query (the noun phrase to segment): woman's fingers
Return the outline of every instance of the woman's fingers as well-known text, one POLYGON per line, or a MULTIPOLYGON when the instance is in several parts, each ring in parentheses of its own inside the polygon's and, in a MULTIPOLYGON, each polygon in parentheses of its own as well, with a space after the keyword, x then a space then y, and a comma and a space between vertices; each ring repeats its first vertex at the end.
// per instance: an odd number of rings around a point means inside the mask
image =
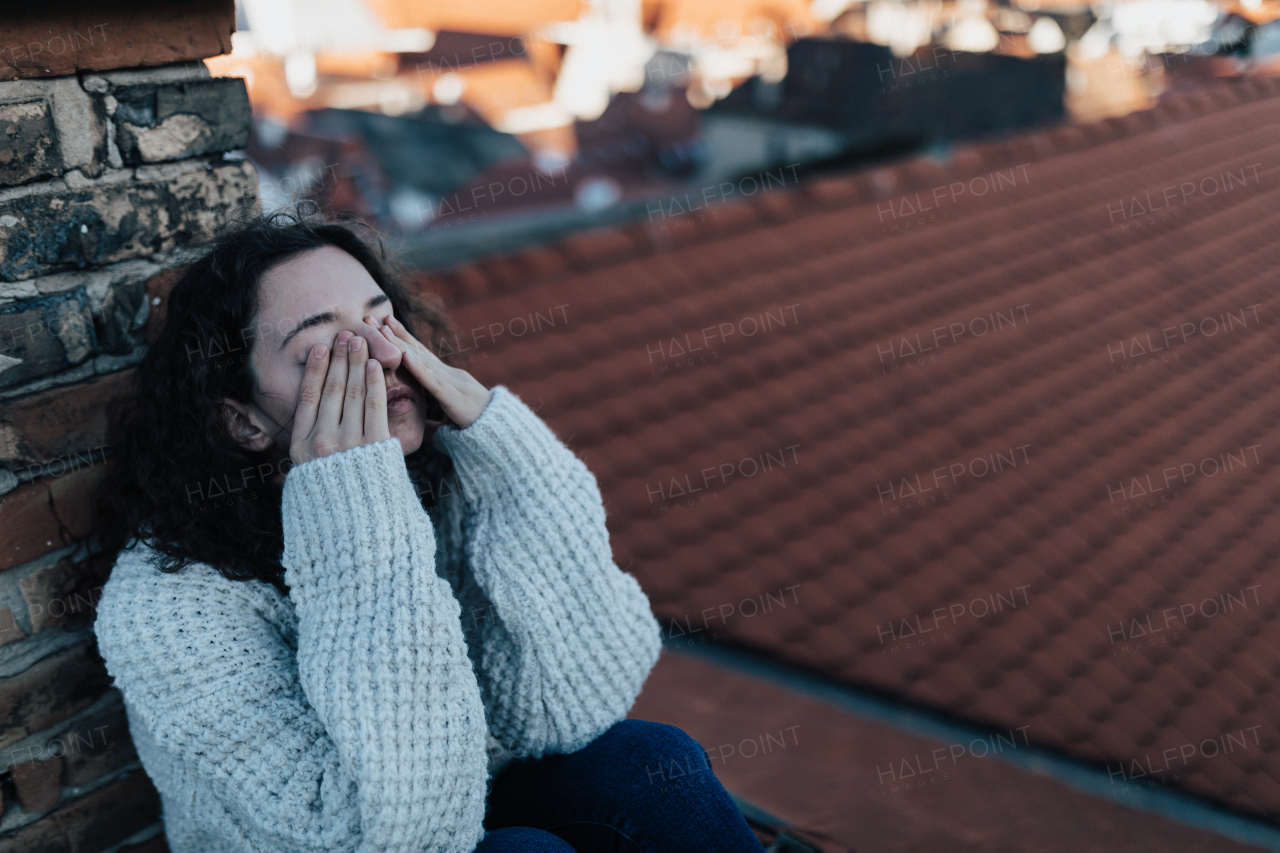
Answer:
POLYGON ((448 418, 461 428, 465 428, 475 421, 487 406, 492 397, 491 392, 465 370, 448 365, 434 352, 415 338, 395 316, 387 316, 383 331, 384 335, 402 350, 404 362, 411 374, 440 404, 448 418))
POLYGON ((316 422, 318 409, 329 361, 327 357, 329 352, 328 347, 322 344, 317 344, 310 351, 300 390, 298 404, 294 415, 290 449, 295 448, 309 437, 316 422))
POLYGON ((428 393, 444 405, 444 396, 448 396, 449 390, 439 372, 429 367, 416 349, 408 349, 403 354, 403 360, 410 373, 428 393))
POLYGON ((311 431, 312 435, 322 434, 331 439, 338 439, 338 425, 342 419, 342 397, 347 388, 347 349, 352 336, 351 332, 341 332, 333 346, 333 357, 329 361, 329 372, 324 381, 324 390, 320 395, 320 410, 316 417, 315 427, 311 431))
POLYGON ((492 392, 465 370, 447 366, 431 353, 432 364, 415 350, 405 352, 405 360, 411 373, 439 403, 445 414, 457 427, 465 429, 477 420, 492 398, 492 392))
POLYGON ((407 329, 394 315, 390 315, 385 319, 384 334, 394 343, 403 350, 416 350, 426 349, 407 329))
MULTIPOLYGON (((410 334, 401 322, 389 315, 386 322, 379 327, 384 337, 401 351, 404 361, 410 372, 426 390, 438 399, 443 390, 444 376, 439 368, 448 367, 425 346, 410 334)), ((366 323, 376 323, 372 317, 366 319, 366 323)))
POLYGON ((373 329, 378 338, 391 344, 398 350, 402 352, 407 349, 407 344, 396 337, 394 333, 386 323, 371 316, 364 317, 364 323, 373 329))
POLYGON ((366 384, 367 388, 365 400, 364 431, 366 443, 373 443, 390 438, 387 416, 387 407, 385 378, 382 366, 379 361, 369 358, 366 364, 366 384))
POLYGON ((369 347, 369 357, 378 360, 385 369, 394 372, 400 365, 402 358, 402 348, 393 341, 389 341, 382 331, 382 323, 369 316, 364 318, 359 333, 366 341, 369 347))
POLYGON ((413 339, 413 337, 402 323, 393 315, 388 315, 386 321, 386 325, 390 326, 395 334, 407 340, 413 339))
POLYGON ((341 425, 339 431, 341 449, 348 449, 363 444, 366 389, 366 364, 368 360, 368 350, 367 343, 361 336, 354 336, 349 340, 348 375, 343 402, 341 425))
POLYGON ((422 354, 429 354, 438 361, 438 357, 426 346, 413 335, 408 330, 394 315, 388 315, 386 322, 386 326, 389 330, 387 337, 401 347, 422 354))

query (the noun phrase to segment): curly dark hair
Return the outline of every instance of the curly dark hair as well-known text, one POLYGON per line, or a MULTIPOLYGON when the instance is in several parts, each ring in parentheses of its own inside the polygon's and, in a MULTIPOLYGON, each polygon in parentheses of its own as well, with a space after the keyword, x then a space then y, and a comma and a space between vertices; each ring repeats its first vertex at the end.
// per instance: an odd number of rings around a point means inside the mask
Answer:
MULTIPOLYGON (((219 238, 185 270, 170 292, 164 326, 137 368, 126 411, 119 413, 120 435, 117 458, 98 493, 97 538, 110 557, 141 539, 162 554, 159 569, 172 573, 197 560, 211 565, 232 580, 265 580, 287 594, 280 562, 282 551, 281 488, 274 473, 287 471, 287 449, 276 446, 258 454, 245 449, 232 438, 222 413, 224 397, 250 403, 256 382, 248 357, 254 338, 260 278, 272 267, 308 250, 333 245, 357 259, 388 297, 395 316, 448 364, 451 353, 444 343, 453 330, 437 295, 411 296, 378 240, 375 248, 346 223, 293 213, 276 213, 253 221, 219 238)), ((450 471, 448 457, 434 449, 429 440, 406 461, 416 480, 450 471)), ((421 490, 425 506, 434 503, 434 489, 421 490)))

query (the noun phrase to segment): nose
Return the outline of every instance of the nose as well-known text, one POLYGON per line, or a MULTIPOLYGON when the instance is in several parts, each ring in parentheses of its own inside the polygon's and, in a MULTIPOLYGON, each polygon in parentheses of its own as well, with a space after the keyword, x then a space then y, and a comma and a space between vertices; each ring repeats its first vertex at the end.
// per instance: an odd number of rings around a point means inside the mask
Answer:
POLYGON ((402 359, 402 353, 396 346, 387 341, 385 337, 374 327, 362 321, 356 331, 369 343, 369 356, 381 363, 384 369, 393 372, 400 367, 402 359))

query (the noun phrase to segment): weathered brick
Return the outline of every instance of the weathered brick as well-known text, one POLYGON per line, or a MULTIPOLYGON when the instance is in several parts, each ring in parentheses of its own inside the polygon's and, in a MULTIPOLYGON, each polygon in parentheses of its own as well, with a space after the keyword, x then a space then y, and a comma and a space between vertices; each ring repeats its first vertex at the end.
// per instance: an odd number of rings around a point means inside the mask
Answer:
POLYGON ((114 117, 117 145, 126 164, 152 163, 201 155, 206 153, 245 148, 249 139, 251 112, 245 81, 239 77, 189 81, 162 86, 140 85, 114 90, 118 104, 114 117))
POLYGON ((83 469, 61 477, 47 478, 27 484, 0 497, 0 571, 29 561, 49 552, 65 547, 88 535, 92 528, 94 490, 111 466, 107 463, 83 469))
POLYGON ((200 3, 174 3, 169 0, 68 0, 54 4, 10 4, 0 22, 0 80, 69 75, 79 71, 164 65, 180 61, 200 59, 229 52, 235 19, 234 0, 216 0, 200 3))
POLYGON ((0 570, 8 569, 70 544, 54 512, 48 487, 41 483, 30 483, 0 497, 0 570))
POLYGON ((50 105, 45 100, 30 100, 16 103, 0 104, 0 184, 9 185, 20 184, 43 177, 60 175, 62 171, 50 105))
POLYGON ((49 810, 58 804, 63 761, 59 756, 47 760, 26 762, 10 768, 16 791, 16 799, 24 812, 31 813, 49 810))
POLYGON ((167 312, 168 298, 173 287, 186 271, 187 266, 167 269, 151 277, 146 283, 146 294, 149 301, 149 314, 143 334, 144 341, 148 344, 153 344, 163 327, 167 312))
POLYGON ((92 559, 77 564, 65 558, 54 565, 34 572, 19 581, 19 586, 28 607, 33 635, 46 629, 56 627, 73 630, 83 627, 91 620, 110 570, 110 562, 105 559, 92 559))
POLYGON ((23 469, 33 477, 58 476, 104 462, 105 448, 109 440, 109 417, 122 407, 130 389, 133 372, 129 370, 112 374, 77 385, 53 389, 7 403, 0 411, 0 464, 11 469, 23 469))
POLYGON ((82 786, 135 762, 137 757, 128 726, 128 720, 120 693, 111 689, 106 702, 99 702, 98 709, 53 732, 28 738, 19 745, 0 751, 0 768, 8 767, 15 773, 31 765, 57 758, 61 760, 61 785, 71 787, 82 786))
POLYGON ((45 480, 48 485, 55 514, 67 535, 76 540, 87 537, 93 529, 95 491, 113 464, 109 461, 105 464, 92 466, 63 476, 45 480))
POLYGON ((0 228, 0 278, 11 281, 62 270, 104 264, 207 242, 237 220, 260 213, 255 169, 248 161, 194 161, 140 170, 136 180, 128 173, 110 173, 100 181, 70 187, 59 179, 36 186, 29 194, 10 196, 0 220, 9 226, 0 228))
POLYGON ((10 746, 34 733, 60 722, 87 708, 109 689, 110 681, 104 665, 92 642, 69 648, 44 658, 19 675, 0 680, 0 749, 10 746))
POLYGON ((2 607, 0 611, 0 646, 26 638, 26 634, 17 623, 10 607, 2 607))
POLYGON ((144 771, 138 770, 76 799, 64 803, 43 818, 20 828, 0 839, 0 853, 96 853, 118 843, 157 823, 160 817, 160 802, 158 793, 144 771))
POLYGON ((122 88, 139 85, 162 85, 193 80, 209 80, 212 76, 207 66, 202 61, 190 61, 149 68, 135 68, 107 71, 100 74, 86 75, 83 79, 86 90, 93 92, 114 92, 122 88))
POLYGON ((99 175, 106 164, 107 154, 105 100, 85 92, 75 77, 37 80, 23 80, 0 83, 0 132, 6 138, 2 158, 8 155, 7 168, 0 168, 0 185, 18 185, 43 177, 60 175, 69 170, 78 169, 91 178, 99 175))
POLYGON ((87 295, 90 312, 93 317, 99 350, 105 353, 123 355, 131 353, 142 342, 141 333, 145 327, 149 312, 145 291, 147 280, 163 267, 148 259, 132 259, 97 269, 78 270, 42 276, 7 285, 16 289, 28 283, 33 292, 14 295, 19 299, 28 299, 82 288, 87 295))
POLYGON ((148 311, 144 279, 139 278, 120 282, 110 287, 104 297, 100 310, 94 312, 95 325, 100 349, 105 353, 122 355, 130 353, 140 341, 135 341, 135 333, 140 333, 145 327, 148 311))
POLYGON ((0 387, 7 387, 81 363, 96 351, 96 337, 84 290, 76 290, 0 306, 0 387))
POLYGON ((122 701, 118 701, 78 721, 69 729, 61 733, 46 744, 46 752, 51 754, 60 750, 63 761, 62 784, 66 786, 81 786, 137 761, 137 754, 129 731, 127 717, 122 701))

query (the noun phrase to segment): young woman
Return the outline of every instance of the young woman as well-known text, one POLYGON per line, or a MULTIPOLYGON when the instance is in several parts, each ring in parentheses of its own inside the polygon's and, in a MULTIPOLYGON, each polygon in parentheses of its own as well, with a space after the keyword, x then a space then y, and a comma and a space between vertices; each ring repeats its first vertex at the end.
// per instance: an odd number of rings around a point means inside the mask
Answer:
POLYGON ((102 535, 120 554, 101 598, 95 629, 109 672, 122 692, 141 763, 161 794, 167 840, 174 853, 222 851, 478 851, 639 851, 657 853, 762 850, 695 742, 676 727, 624 719, 659 653, 659 629, 638 582, 613 563, 596 479, 521 399, 501 384, 491 389, 439 357, 449 326, 437 303, 418 309, 427 334, 414 335, 414 306, 374 251, 344 225, 276 217, 224 237, 190 267, 171 292, 165 328, 137 370, 137 390, 117 466, 103 494, 102 535))

